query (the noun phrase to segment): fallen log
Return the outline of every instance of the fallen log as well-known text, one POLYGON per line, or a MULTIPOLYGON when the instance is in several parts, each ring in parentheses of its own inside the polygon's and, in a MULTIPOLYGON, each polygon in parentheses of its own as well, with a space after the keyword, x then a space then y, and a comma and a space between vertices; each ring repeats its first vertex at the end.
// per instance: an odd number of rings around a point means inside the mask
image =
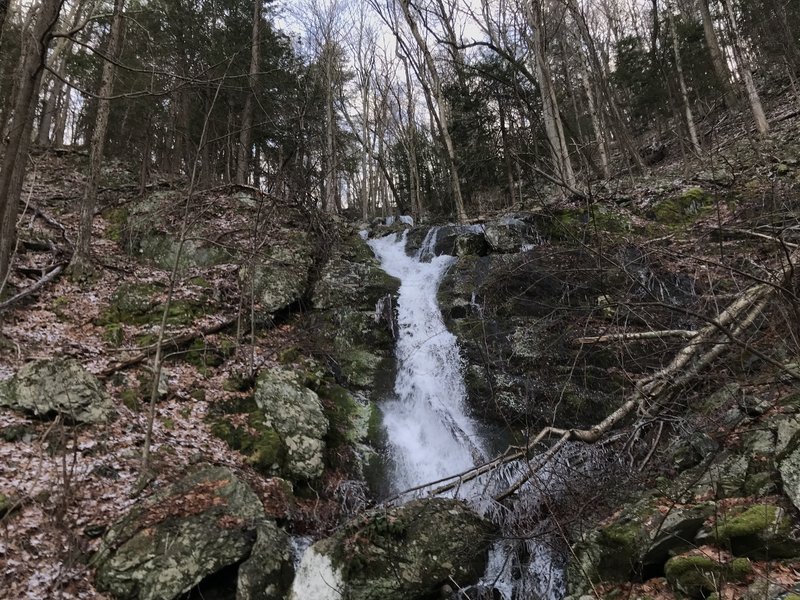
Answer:
POLYGON ((5 310, 15 303, 35 293, 57 277, 61 273, 62 273, 67 263, 61 263, 51 270, 36 282, 32 285, 6 300, 0 303, 0 312, 5 310))
MULTIPOLYGON (((175 336, 164 338, 161 345, 165 347, 169 346, 180 348, 187 346, 199 338, 218 333, 236 324, 239 316, 230 318, 211 326, 175 336)), ((140 364, 149 358, 156 350, 157 344, 154 344, 142 350, 141 352, 107 367, 98 373, 98 377, 107 377, 119 371, 140 364)))

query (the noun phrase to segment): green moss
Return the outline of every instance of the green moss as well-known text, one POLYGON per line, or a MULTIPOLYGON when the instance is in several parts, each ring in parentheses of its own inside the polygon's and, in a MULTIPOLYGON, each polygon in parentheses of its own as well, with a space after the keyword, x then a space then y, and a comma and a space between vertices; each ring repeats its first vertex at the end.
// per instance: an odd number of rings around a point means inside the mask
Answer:
POLYGON ((352 348, 340 358, 340 364, 343 375, 349 384, 356 387, 367 388, 371 386, 376 373, 379 369, 383 359, 375 354, 365 349, 359 348, 352 348))
POLYGON ((198 401, 206 401, 206 393, 205 389, 201 388, 194 388, 190 393, 190 397, 198 401))
POLYGON ((661 201, 653 209, 655 219, 660 223, 673 226, 684 225, 692 222, 698 218, 712 203, 712 196, 701 188, 690 188, 679 196, 661 201))
POLYGON ((358 234, 350 234, 342 238, 340 242, 340 246, 343 258, 348 261, 362 263, 367 263, 374 260, 374 254, 365 241, 358 234))
POLYGON ((714 534, 717 541, 723 543, 728 542, 732 539, 758 535, 775 527, 779 509, 775 506, 769 505, 753 505, 740 514, 723 520, 717 524, 714 534))
POLYGON ((639 524, 633 521, 621 523, 616 523, 600 530, 598 543, 603 550, 601 556, 598 567, 598 572, 604 578, 616 581, 622 581, 628 579, 639 561, 642 549, 641 528, 639 524))
POLYGON ((104 326, 104 331, 102 335, 103 340, 115 347, 119 347, 124 341, 124 327, 119 323, 110 323, 104 326))
MULTIPOLYGON (((107 331, 120 324, 137 325, 148 325, 160 323, 162 317, 163 307, 158 297, 164 290, 163 286, 156 284, 125 283, 120 285, 111 297, 109 307, 101 313, 98 323, 107 327, 107 331)), ((203 299, 190 301, 186 300, 173 300, 167 312, 167 324, 177 326, 189 326, 200 316, 205 313, 206 303, 203 299)))
POLYGON ((123 240, 129 217, 129 213, 127 209, 123 208, 113 208, 103 212, 103 217, 109 222, 109 226, 106 231, 106 237, 111 240, 121 244, 123 240))
POLYGON ((171 418, 167 418, 163 419, 162 424, 165 429, 170 430, 170 431, 175 429, 175 424, 173 419, 171 418))
POLYGON ((264 429, 259 437, 244 446, 243 450, 248 454, 247 462, 260 471, 264 473, 270 473, 280 469, 285 459, 286 449, 278 433, 271 429, 264 429))
POLYGON ((230 392, 242 392, 252 388, 255 380, 243 373, 233 373, 230 377, 223 382, 223 390, 230 392))
POLYGON ((367 424, 367 440, 370 445, 376 448, 380 447, 383 445, 386 435, 383 425, 382 415, 377 405, 373 403, 370 403, 369 407, 369 414, 367 424))
POLYGON ((707 556, 697 555, 693 556, 681 556, 672 558, 665 564, 665 575, 668 582, 674 589, 693 597, 704 596, 713 592, 726 582, 738 582, 744 580, 752 571, 752 565, 748 559, 735 559, 727 564, 723 564, 707 556))
POLYGON ((205 369, 222 365, 229 354, 224 346, 209 346, 204 339, 196 339, 182 356, 185 361, 200 368, 205 369))
POLYGON ((215 407, 216 414, 210 417, 212 434, 223 440, 233 449, 245 455, 247 462, 260 472, 269 475, 274 475, 281 472, 286 461, 287 449, 280 435, 273 429, 264 424, 263 416, 257 408, 254 399, 250 398, 240 399, 215 407), (247 414, 247 428, 232 424, 224 415, 226 414, 247 414))
POLYGON ((278 357, 278 362, 285 365, 288 364, 292 364, 297 361, 300 357, 300 350, 296 347, 290 347, 279 352, 278 357))
POLYGON ((319 390, 319 394, 323 401, 323 405, 329 425, 326 442, 331 449, 359 441, 365 432, 361 431, 361 423, 366 421, 366 407, 362 407, 345 389, 337 385, 331 385, 319 390))
POLYGON ((11 511, 14 505, 14 503, 6 494, 0 493, 0 518, 4 517, 7 513, 11 511))
POLYGON ((140 405, 140 394, 135 388, 125 388, 120 394, 120 398, 124 406, 125 406, 130 410, 134 412, 138 412, 140 405))

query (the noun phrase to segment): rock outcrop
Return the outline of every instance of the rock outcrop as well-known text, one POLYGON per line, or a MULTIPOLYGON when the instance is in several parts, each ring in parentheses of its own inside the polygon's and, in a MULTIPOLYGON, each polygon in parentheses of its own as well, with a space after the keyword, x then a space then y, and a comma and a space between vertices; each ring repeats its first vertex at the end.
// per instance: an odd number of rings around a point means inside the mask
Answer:
POLYGON ((223 467, 201 466, 190 472, 173 485, 136 506, 109 530, 92 562, 97 570, 97 586, 119 600, 172 600, 201 585, 204 579, 230 568, 229 581, 216 584, 235 591, 237 598, 244 600, 277 600, 282 598, 291 577, 291 563, 288 537, 271 521, 266 518, 262 504, 252 490, 231 471, 223 467))
POLYGON ((70 422, 95 424, 108 421, 114 413, 113 405, 102 384, 76 361, 70 359, 37 360, 22 367, 11 380, 0 384, 0 406, 4 406, 28 413, 41 418, 49 418, 60 415, 70 422))
POLYGON ((340 533, 314 544, 302 559, 290 600, 332 600, 344 597, 353 600, 424 600, 438 596, 445 586, 466 586, 475 582, 483 574, 494 528, 460 502, 442 499, 415 500, 405 505, 366 515, 347 525, 340 533))
POLYGON ((293 478, 307 480, 318 478, 322 474, 324 467, 325 436, 328 429, 328 422, 318 395, 313 391, 305 386, 300 375, 290 370, 279 368, 271 368, 262 372, 257 381, 254 399, 263 416, 263 424, 267 428, 275 431, 285 449, 285 458, 284 471, 293 478))

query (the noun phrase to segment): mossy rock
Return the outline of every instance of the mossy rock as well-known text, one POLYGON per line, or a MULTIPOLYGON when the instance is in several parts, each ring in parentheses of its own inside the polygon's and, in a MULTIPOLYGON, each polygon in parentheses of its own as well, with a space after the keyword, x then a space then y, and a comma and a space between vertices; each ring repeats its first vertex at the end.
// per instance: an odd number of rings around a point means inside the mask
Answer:
POLYGON ((291 567, 288 536, 267 519, 259 497, 229 469, 202 465, 191 470, 176 482, 148 499, 137 502, 127 514, 110 528, 92 562, 97 570, 97 587, 120 600, 171 600, 182 597, 208 577, 227 567, 247 577, 237 583, 237 598, 256 598, 276 600, 285 592, 291 567), (254 552, 258 553, 260 566, 258 574, 245 566, 254 552), (254 581, 253 575, 258 575, 257 584, 265 595, 255 596, 251 585, 254 581))
POLYGON ((444 584, 466 587, 478 580, 485 570, 488 551, 495 527, 474 513, 463 503, 452 500, 436 498, 416 501, 364 515, 348 524, 335 535, 314 544, 304 556, 295 579, 292 600, 332 600, 343 597, 352 600, 426 600, 438 597, 444 584))
POLYGON ((263 474, 270 475, 281 474, 285 465, 287 450, 280 436, 274 429, 264 426, 263 420, 257 412, 248 416, 248 427, 242 427, 235 425, 224 419, 220 419, 214 422, 211 427, 211 432, 224 441, 233 449, 245 455, 247 463, 263 474))
POLYGON ((109 225, 106 231, 106 237, 118 243, 123 243, 127 236, 127 230, 130 214, 128 210, 122 206, 118 208, 113 208, 103 211, 102 216, 108 221, 109 225))
POLYGON ((713 199, 711 195, 701 188, 695 187, 685 191, 679 196, 661 201, 653 207, 653 214, 656 221, 662 224, 676 226, 685 225, 693 222, 705 212, 712 203, 713 199))
MULTIPOLYGON (((120 325, 154 325, 160 323, 163 311, 163 305, 159 296, 165 292, 165 288, 159 284, 141 283, 122 283, 111 296, 109 306, 101 313, 97 324, 105 326, 105 337, 110 341, 114 342, 121 339, 120 325)), ((173 299, 167 312, 167 325, 183 327, 190 326, 208 310, 208 297, 195 300, 173 299)), ((142 345, 149 345, 140 340, 136 340, 142 345)))
POLYGON ((718 521, 711 531, 712 537, 718 545, 729 547, 734 555, 761 560, 780 558, 792 558, 800 556, 800 539, 794 534, 795 524, 790 516, 781 507, 765 504, 759 504, 733 511, 718 521))
POLYGON ((738 558, 726 563, 722 563, 708 556, 700 555, 680 556, 671 558, 665 565, 665 574, 667 581, 674 591, 692 598, 703 598, 720 589, 725 583, 737 583, 745 581, 752 572, 752 565, 749 559, 743 558, 738 558))

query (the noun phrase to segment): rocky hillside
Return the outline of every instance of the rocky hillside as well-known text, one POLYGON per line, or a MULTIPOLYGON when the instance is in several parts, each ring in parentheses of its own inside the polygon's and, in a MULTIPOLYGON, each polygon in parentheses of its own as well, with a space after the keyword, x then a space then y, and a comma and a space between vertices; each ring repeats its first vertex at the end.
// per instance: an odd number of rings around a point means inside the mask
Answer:
MULTIPOLYGON (((247 186, 228 186, 189 194, 179 182, 163 181, 139 196, 134 174, 118 163, 105 168, 101 211, 95 222, 97 269, 77 282, 60 271, 73 244, 86 157, 76 153, 37 155, 37 174, 30 181, 15 271, 0 303, 0 496, 2 588, 8 598, 286 598, 303 549, 313 542, 311 564, 333 577, 347 598, 421 598, 491 594, 491 584, 470 588, 485 570, 488 548, 497 538, 530 539, 540 523, 557 524, 547 538, 567 566, 567 593, 574 598, 798 598, 800 589, 800 314, 796 271, 800 177, 796 119, 778 121, 772 145, 756 147, 731 131, 713 162, 664 163, 646 177, 595 190, 590 197, 565 199, 552 189, 503 215, 486 215, 469 228, 442 228, 435 251, 457 257, 438 293, 445 319, 461 343, 471 410, 495 435, 497 451, 552 458, 547 481, 533 501, 514 481, 496 502, 514 510, 515 520, 488 522, 455 500, 419 500, 400 507, 374 506, 383 484, 383 434, 377 400, 393 386, 396 280, 382 272, 360 232, 379 237, 410 226, 343 222, 299 206, 287 207, 247 186), (573 435, 610 420, 614 424, 595 439, 573 435), (14 295, 55 272, 42 286, 17 301, 14 295), (744 320, 724 316, 739 302, 744 320), (537 436, 545 427, 555 438, 537 436)), ((420 245, 431 227, 410 227, 409 251, 420 245)), ((294 599, 327 597, 310 583, 294 599)))

